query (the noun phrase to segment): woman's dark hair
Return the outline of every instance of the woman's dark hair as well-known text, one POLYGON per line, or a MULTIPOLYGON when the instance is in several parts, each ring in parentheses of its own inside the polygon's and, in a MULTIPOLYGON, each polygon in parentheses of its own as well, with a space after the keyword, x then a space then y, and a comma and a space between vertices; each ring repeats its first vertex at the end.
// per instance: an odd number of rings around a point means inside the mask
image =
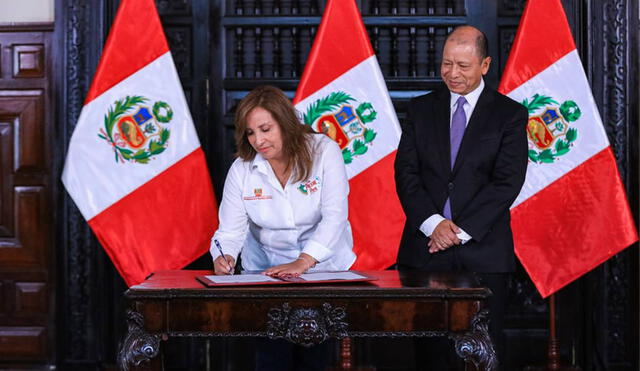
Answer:
POLYGON ((313 157, 310 139, 314 131, 307 125, 302 124, 299 119, 295 108, 282 90, 272 86, 261 86, 254 89, 241 100, 236 110, 235 119, 235 138, 237 149, 236 155, 246 161, 255 159, 256 152, 247 139, 247 116, 257 107, 267 110, 281 129, 283 145, 283 154, 287 162, 287 168, 292 167, 292 177, 295 182, 307 179, 310 175, 313 163, 313 157))

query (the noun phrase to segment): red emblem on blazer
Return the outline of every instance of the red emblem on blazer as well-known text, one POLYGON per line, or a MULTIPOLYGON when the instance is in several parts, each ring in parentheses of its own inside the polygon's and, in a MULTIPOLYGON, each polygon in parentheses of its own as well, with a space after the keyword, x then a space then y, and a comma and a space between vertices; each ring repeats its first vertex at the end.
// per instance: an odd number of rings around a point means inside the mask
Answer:
POLYGON ((246 200, 252 201, 253 200, 267 200, 272 199, 272 195, 264 195, 263 192, 262 188, 254 188, 253 191, 253 196, 244 196, 243 199, 246 200))
POLYGON ((314 179, 310 179, 304 182, 301 182, 299 186, 298 185, 298 190, 304 194, 307 195, 314 193, 320 189, 321 181, 320 179, 317 175, 314 179))

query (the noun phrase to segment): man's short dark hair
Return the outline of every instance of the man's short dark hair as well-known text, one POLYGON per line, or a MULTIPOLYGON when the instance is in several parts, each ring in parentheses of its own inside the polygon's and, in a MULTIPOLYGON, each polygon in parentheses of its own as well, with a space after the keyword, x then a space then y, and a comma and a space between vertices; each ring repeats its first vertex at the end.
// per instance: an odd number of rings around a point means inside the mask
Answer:
POLYGON ((476 45, 478 53, 482 60, 483 60, 488 56, 489 52, 488 40, 484 32, 480 31, 480 35, 476 38, 476 45))
MULTIPOLYGON (((488 40, 484 32, 474 27, 479 33, 478 37, 476 39, 476 46, 477 52, 482 61, 487 57, 489 53, 489 49, 488 40)), ((458 28, 463 27, 473 27, 469 25, 460 25, 456 26, 452 32, 448 34, 445 40, 445 45, 449 38, 458 28)))

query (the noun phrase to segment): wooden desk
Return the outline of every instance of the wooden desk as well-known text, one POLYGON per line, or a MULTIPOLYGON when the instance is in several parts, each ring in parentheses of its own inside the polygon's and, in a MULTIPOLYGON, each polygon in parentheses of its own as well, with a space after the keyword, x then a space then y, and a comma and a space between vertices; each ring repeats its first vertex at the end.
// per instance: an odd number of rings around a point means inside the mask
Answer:
POLYGON ((169 336, 256 337, 283 338, 295 343, 307 346, 320 343, 330 337, 341 339, 347 337, 400 337, 447 336, 453 340, 458 355, 481 370, 495 370, 497 362, 487 328, 488 311, 482 307, 490 293, 488 289, 480 286, 474 275, 466 274, 385 271, 365 272, 380 279, 369 283, 344 283, 317 285, 252 286, 213 288, 206 288, 194 278, 198 275, 211 274, 210 271, 159 271, 142 283, 127 290, 125 296, 130 300, 132 309, 128 314, 128 332, 120 348, 119 361, 123 370, 158 356, 160 342, 169 336))

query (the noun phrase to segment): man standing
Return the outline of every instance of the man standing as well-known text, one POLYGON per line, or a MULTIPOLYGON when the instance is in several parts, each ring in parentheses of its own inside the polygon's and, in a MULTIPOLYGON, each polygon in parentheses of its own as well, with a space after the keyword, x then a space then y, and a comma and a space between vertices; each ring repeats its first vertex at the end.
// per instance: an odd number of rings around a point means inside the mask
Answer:
MULTIPOLYGON (((472 26, 460 26, 447 36, 444 47, 441 68, 441 75, 446 87, 411 100, 395 162, 396 188, 407 218, 397 259, 398 269, 415 269, 431 271, 475 271, 484 285, 492 289, 493 295, 489 300, 490 320, 490 333, 499 357, 501 353, 502 318, 505 310, 508 274, 516 269, 511 229, 509 208, 519 193, 525 179, 528 147, 526 134, 527 110, 520 104, 486 86, 483 79, 489 68, 491 59, 487 54, 487 39, 482 32, 472 26)), ((441 341, 439 346, 428 346, 432 350, 443 346, 441 341)))

